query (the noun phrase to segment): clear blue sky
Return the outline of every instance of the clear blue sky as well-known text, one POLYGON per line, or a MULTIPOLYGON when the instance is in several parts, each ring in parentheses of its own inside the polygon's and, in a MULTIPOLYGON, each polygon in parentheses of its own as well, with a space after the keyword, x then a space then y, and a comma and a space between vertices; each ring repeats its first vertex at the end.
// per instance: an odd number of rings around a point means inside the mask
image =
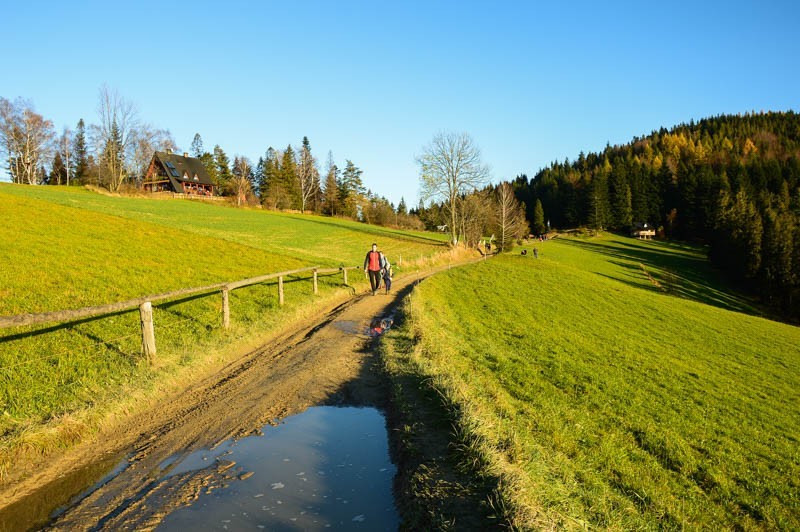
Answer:
POLYGON ((413 2, 232 2, 7 2, 1 9, 0 96, 31 98, 37 111, 61 127, 74 128, 79 118, 95 122, 98 89, 104 82, 137 105, 142 120, 171 131, 179 146, 186 151, 198 131, 208 151, 217 143, 232 157, 240 153, 255 161, 271 146, 297 145, 306 134, 322 168, 329 149, 341 168, 347 158, 363 169, 366 186, 396 202, 402 197, 415 204, 419 187, 415 156, 437 131, 468 131, 479 145, 496 181, 524 173, 530 176, 551 162, 624 142, 662 127, 722 113, 800 109, 800 3, 792 1, 636 2, 413 2))

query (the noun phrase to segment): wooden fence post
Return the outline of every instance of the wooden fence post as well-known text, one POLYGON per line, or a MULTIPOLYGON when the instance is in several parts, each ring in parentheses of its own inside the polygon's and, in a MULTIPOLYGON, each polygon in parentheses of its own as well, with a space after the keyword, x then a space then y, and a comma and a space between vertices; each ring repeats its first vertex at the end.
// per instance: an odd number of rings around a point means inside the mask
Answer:
POLYGON ((229 290, 226 286, 222 289, 223 321, 223 329, 229 329, 230 325, 229 295, 229 290))
POLYGON ((143 353, 150 363, 153 364, 155 359, 156 351, 152 306, 151 302, 147 301, 139 305, 142 333, 142 347, 143 353))
POLYGON ((278 279, 279 304, 281 307, 284 303, 284 293, 283 280, 283 276, 279 276, 278 279))
POLYGON ((343 281, 345 286, 349 285, 348 284, 347 268, 345 267, 342 268, 343 274, 343 281))
POLYGON ((313 294, 316 295, 318 294, 318 273, 317 269, 313 269, 313 294))

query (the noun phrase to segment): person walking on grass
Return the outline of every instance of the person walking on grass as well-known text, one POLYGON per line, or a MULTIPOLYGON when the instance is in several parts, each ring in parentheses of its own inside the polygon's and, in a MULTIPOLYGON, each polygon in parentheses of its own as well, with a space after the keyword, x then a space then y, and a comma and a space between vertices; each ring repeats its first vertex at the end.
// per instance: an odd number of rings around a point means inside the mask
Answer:
POLYGON ((381 274, 385 288, 385 293, 388 294, 391 289, 392 277, 391 264, 385 256, 383 252, 379 252, 381 269, 381 274))
POLYGON ((373 243, 370 251, 367 252, 364 263, 364 269, 365 273, 368 273, 372 290, 372 295, 374 296, 380 286, 381 268, 381 259, 380 254, 377 249, 377 244, 373 243))

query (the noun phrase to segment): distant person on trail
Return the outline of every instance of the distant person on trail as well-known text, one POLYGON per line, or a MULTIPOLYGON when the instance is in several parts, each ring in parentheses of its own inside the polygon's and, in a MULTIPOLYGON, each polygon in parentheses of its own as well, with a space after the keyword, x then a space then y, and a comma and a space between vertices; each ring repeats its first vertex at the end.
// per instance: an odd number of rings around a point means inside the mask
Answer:
POLYGON ((377 249, 377 244, 373 243, 370 251, 366 255, 364 263, 364 269, 365 273, 368 273, 372 290, 372 295, 374 296, 380 286, 381 269, 381 256, 377 249))
POLYGON ((379 252, 380 257, 381 273, 385 288, 385 293, 388 294, 391 289, 392 277, 391 264, 385 256, 383 252, 379 252))

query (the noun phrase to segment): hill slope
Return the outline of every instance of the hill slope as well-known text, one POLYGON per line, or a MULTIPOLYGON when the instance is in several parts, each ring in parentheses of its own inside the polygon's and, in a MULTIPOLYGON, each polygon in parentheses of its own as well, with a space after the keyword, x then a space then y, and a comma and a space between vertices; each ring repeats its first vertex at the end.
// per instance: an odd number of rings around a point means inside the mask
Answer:
MULTIPOLYGON (((341 220, 243 210, 186 201, 165 201, 101 196, 81 189, 0 185, 0 211, 8 229, 0 234, 0 260, 4 276, 0 291, 0 315, 71 309, 315 265, 330 267, 359 264, 373 240, 396 262, 402 255, 404 263, 399 272, 413 268, 413 263, 445 249, 435 235, 388 230, 341 220)), ((286 282, 286 305, 279 308, 275 283, 264 283, 231 292, 232 330, 222 331, 219 293, 161 304, 154 309, 158 352, 157 366, 151 368, 141 360, 138 312, 133 311, 61 325, 0 329, 0 435, 6 443, 44 422, 115 400, 138 388, 152 386, 164 375, 200 363, 246 338, 278 330, 286 321, 313 310, 313 304, 340 299, 349 293, 338 274, 320 277, 320 296, 312 296, 309 281, 286 282)), ((351 276, 351 284, 363 283, 363 276, 351 276)))
POLYGON ((614 237, 587 240, 559 239, 539 245, 541 259, 509 255, 442 274, 422 284, 408 302, 409 321, 391 334, 397 354, 388 364, 410 365, 443 393, 454 412, 461 459, 502 480, 499 487, 521 528, 592 526, 627 529, 674 528, 797 528, 800 524, 800 467, 796 452, 800 429, 800 329, 727 309, 747 304, 721 286, 703 284, 701 254, 691 249, 614 237), (672 296, 653 284, 665 267, 674 272, 672 296), (689 275, 675 266, 695 264, 689 275), (412 352, 406 347, 417 338, 412 352), (643 256, 650 261, 642 270, 643 256))

